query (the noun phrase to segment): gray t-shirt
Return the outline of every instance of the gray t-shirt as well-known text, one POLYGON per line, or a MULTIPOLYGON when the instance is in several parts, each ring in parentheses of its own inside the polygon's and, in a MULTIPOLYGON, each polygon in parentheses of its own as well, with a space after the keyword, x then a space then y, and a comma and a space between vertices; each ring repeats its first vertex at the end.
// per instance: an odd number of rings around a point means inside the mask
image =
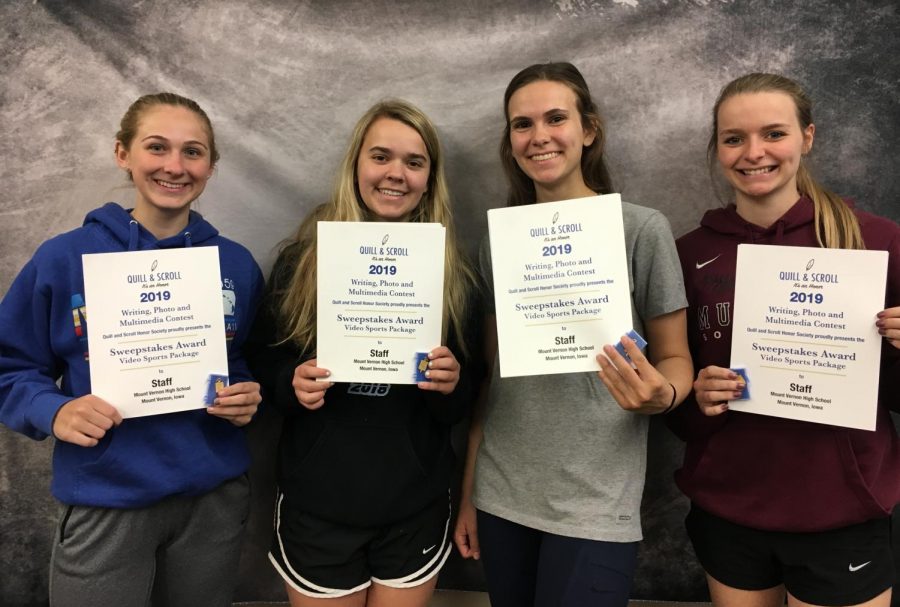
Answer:
MULTIPOLYGON (((484 422, 484 434, 476 462, 474 501, 478 509, 529 527, 559 535, 605 541, 626 542, 641 540, 640 507, 645 477, 648 416, 624 411, 615 401, 594 372, 501 378, 496 359, 484 422)), ((682 275, 670 227, 664 215, 654 210, 622 202, 634 330, 645 336, 644 321, 687 307, 682 275)), ((481 271, 492 289, 493 280, 489 247, 486 238, 480 252, 481 271)), ((488 309, 493 312, 493 294, 487 298, 488 309)))

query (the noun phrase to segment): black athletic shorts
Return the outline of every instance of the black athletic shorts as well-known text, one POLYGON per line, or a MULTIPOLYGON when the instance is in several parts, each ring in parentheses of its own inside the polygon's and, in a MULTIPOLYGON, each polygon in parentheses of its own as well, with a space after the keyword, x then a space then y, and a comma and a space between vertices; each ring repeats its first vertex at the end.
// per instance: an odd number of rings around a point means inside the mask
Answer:
POLYGON ((292 507, 290 500, 279 491, 276 502, 274 533, 269 554, 270 561, 289 585, 302 594, 318 598, 341 597, 362 590, 374 583, 396 588, 406 588, 421 585, 436 576, 449 555, 451 548, 449 496, 440 498, 412 517, 381 527, 355 527, 324 520, 292 507))
POLYGON ((764 590, 783 584, 791 595, 804 602, 826 606, 859 604, 874 598, 892 586, 894 577, 890 518, 883 518, 828 531, 804 533, 779 532, 758 530, 732 523, 709 513, 693 504, 685 524, 699 561, 709 575, 726 586, 744 590, 764 590))

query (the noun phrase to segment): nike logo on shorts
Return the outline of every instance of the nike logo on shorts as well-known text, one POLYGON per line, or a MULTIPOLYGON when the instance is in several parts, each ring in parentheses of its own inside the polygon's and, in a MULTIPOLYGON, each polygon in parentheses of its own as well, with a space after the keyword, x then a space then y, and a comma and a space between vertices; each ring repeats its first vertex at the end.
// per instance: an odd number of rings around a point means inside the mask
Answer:
POLYGON ((422 553, 423 555, 428 553, 436 547, 437 546, 436 544, 428 548, 422 550, 422 553))
POLYGON ((699 261, 695 263, 696 269, 700 269, 710 264, 716 260, 722 255, 720 254, 715 257, 707 261, 701 263, 699 261))
POLYGON ((869 561, 856 566, 854 566, 851 562, 848 567, 850 572, 855 572, 861 569, 871 563, 871 561, 869 561))

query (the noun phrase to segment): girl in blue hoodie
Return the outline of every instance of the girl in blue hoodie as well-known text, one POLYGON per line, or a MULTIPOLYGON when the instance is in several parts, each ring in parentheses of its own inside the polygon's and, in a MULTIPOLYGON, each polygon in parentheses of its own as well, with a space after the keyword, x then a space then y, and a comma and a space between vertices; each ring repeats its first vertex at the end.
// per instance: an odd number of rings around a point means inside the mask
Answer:
POLYGON ((51 560, 50 605, 147 605, 151 599, 167 606, 230 605, 243 530, 249 506, 248 455, 243 429, 257 409, 261 395, 240 354, 263 284, 259 268, 246 248, 220 236, 216 229, 190 208, 213 173, 218 156, 210 120, 195 102, 169 92, 139 97, 123 116, 115 145, 115 159, 136 187, 136 200, 132 210, 111 202, 88 214, 82 227, 44 242, 19 274, 0 305, 0 423, 36 440, 54 436, 52 493, 62 504, 51 560), (87 339, 90 323, 85 305, 81 256, 85 254, 216 245, 219 249, 231 385, 218 391, 213 407, 155 416, 123 419, 113 404, 91 394, 87 339))

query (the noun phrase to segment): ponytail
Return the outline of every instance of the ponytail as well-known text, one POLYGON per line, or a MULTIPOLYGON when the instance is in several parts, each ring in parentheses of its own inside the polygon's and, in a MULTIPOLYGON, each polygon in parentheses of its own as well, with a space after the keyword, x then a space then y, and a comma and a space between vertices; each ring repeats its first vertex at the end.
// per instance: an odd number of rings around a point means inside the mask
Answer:
POLYGON ((838 196, 825 188, 812 177, 805 165, 801 162, 797 175, 797 187, 801 194, 806 194, 814 203, 814 222, 817 240, 820 246, 826 248, 859 249, 865 249, 864 243, 857 218, 848 205, 838 196))

